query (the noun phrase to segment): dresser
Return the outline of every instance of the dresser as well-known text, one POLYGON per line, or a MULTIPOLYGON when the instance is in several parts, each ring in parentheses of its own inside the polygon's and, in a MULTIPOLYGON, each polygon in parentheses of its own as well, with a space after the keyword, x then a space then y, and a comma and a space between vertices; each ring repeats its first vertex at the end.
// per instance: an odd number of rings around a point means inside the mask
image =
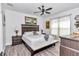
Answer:
POLYGON ((60 37, 61 41, 60 46, 60 56, 79 56, 79 37, 74 37, 70 35, 71 36, 60 37))
POLYGON ((22 43, 22 36, 18 35, 19 36, 12 36, 12 45, 17 45, 22 43))

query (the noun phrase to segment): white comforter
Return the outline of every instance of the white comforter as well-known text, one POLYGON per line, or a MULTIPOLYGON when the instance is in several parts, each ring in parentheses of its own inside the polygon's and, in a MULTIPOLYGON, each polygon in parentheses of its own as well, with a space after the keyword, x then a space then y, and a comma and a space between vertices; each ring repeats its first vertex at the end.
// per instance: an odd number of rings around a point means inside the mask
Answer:
POLYGON ((40 42, 41 41, 46 41, 44 39, 44 35, 28 35, 24 34, 23 37, 27 39, 27 41, 28 39, 30 43, 40 42))
POLYGON ((43 34, 35 35, 31 35, 33 34, 29 35, 25 34, 22 36, 23 41, 24 41, 34 50, 36 50, 45 46, 52 43, 53 42, 54 42, 52 35, 51 37, 50 35, 48 41, 45 41, 44 36, 43 34))

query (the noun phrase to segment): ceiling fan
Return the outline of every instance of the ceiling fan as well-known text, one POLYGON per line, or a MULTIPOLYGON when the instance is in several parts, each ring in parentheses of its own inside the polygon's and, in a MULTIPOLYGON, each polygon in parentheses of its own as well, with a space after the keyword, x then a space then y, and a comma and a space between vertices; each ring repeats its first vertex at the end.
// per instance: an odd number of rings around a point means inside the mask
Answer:
POLYGON ((40 8, 39 6, 38 9, 41 10, 33 13, 42 13, 39 15, 42 15, 46 13, 46 14, 50 14, 52 13, 48 11, 52 10, 52 8, 49 8, 45 9, 43 4, 40 8))

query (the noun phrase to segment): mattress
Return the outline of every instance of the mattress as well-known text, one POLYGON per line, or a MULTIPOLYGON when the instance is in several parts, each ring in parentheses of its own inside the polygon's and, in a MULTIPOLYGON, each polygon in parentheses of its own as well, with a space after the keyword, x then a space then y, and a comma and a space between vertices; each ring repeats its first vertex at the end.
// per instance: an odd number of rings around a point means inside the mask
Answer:
POLYGON ((48 41, 47 42, 44 38, 44 35, 43 34, 37 35, 25 35, 25 33, 22 37, 23 41, 27 43, 32 49, 33 51, 34 49, 34 51, 43 47, 49 45, 58 41, 59 40, 54 40, 54 38, 50 36, 49 37, 48 41))

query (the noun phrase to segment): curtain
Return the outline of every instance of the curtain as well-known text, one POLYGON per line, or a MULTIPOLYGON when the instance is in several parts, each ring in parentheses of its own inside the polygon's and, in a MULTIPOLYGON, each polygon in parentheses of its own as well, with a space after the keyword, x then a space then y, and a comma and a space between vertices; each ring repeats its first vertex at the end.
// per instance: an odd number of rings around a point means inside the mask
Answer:
POLYGON ((51 34, 58 35, 58 19, 55 19, 51 21, 51 27, 50 25, 51 29, 51 34))

